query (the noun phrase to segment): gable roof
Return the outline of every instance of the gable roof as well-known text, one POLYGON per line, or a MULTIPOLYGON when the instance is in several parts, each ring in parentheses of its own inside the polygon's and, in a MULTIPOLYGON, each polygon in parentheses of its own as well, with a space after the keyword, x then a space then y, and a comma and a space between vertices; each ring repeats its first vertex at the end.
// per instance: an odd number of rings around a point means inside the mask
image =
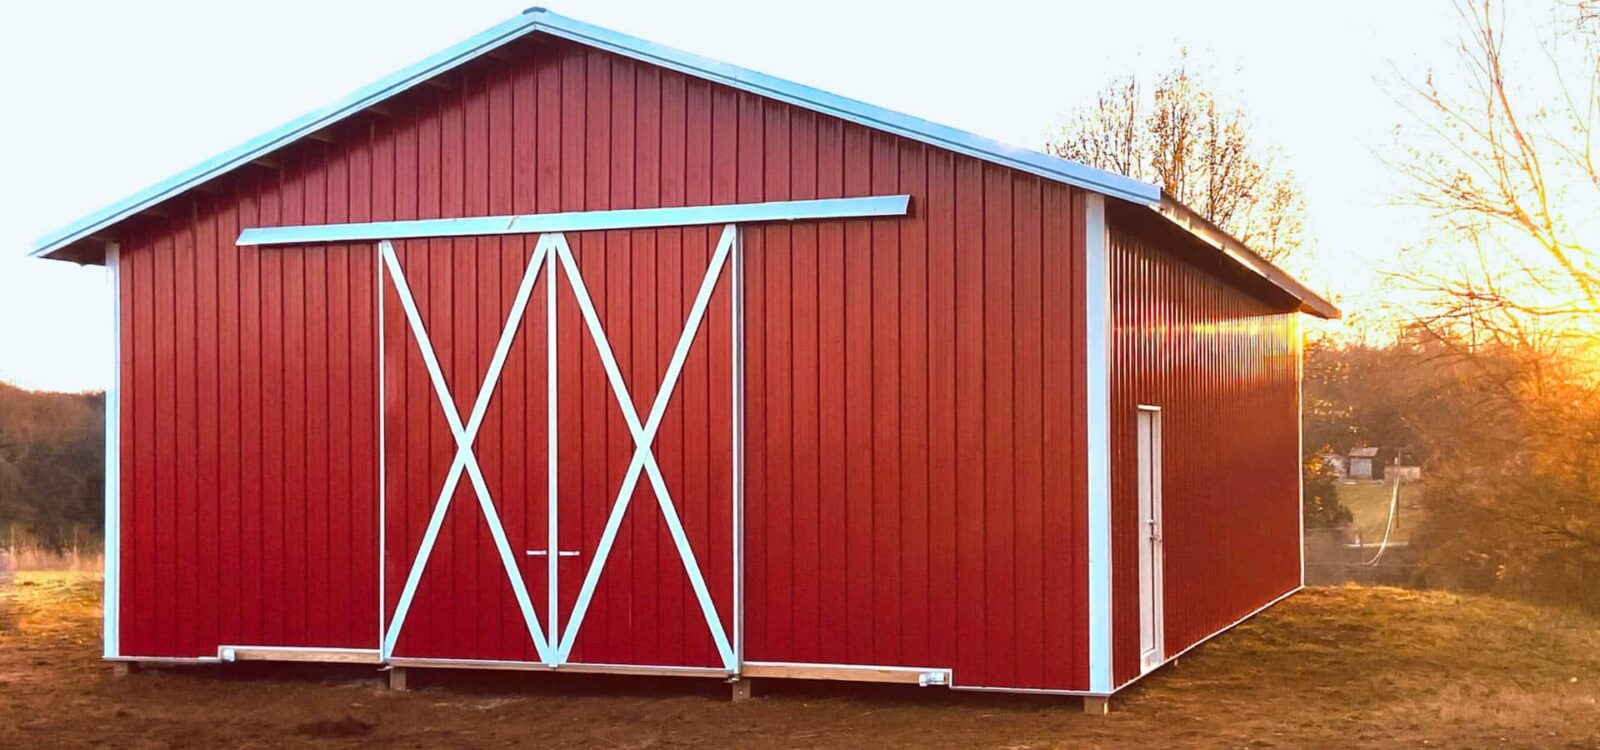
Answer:
POLYGON ((343 100, 311 112, 88 215, 39 239, 30 254, 35 257, 64 257, 115 224, 332 125, 527 35, 544 33, 863 125, 1157 210, 1302 302, 1302 310, 1326 317, 1338 317, 1338 310, 1208 222, 1209 233, 1197 231, 1196 215, 1154 185, 1086 165, 1018 147, 768 75, 687 53, 586 23, 536 7, 356 91, 343 100))

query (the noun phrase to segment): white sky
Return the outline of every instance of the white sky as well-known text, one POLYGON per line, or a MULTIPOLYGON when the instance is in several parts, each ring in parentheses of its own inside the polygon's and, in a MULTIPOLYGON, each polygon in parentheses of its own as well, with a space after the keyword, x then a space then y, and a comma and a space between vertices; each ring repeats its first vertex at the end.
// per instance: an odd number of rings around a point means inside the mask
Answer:
MULTIPOLYGON (((1370 296, 1376 267, 1416 237, 1420 224, 1410 212, 1387 205, 1399 185, 1374 154, 1408 118, 1392 98, 1394 70, 1419 79, 1428 67, 1450 67, 1448 44, 1457 35, 1457 18, 1448 1, 1375 0, 1315 3, 1226 0, 941 3, 820 0, 780 4, 730 0, 558 0, 552 10, 610 28, 1035 149, 1051 126, 1117 75, 1163 68, 1186 46, 1224 92, 1250 111, 1259 141, 1280 146, 1306 191, 1316 253, 1290 266, 1313 288, 1329 290, 1356 311, 1370 296)), ((407 4, 369 0, 274 0, 247 4, 190 0, 75 2, 9 2, 0 8, 0 88, 11 103, 0 121, 0 379, 43 390, 102 389, 110 369, 109 298, 102 269, 25 258, 36 237, 521 11, 523 4, 486 0, 407 4)))

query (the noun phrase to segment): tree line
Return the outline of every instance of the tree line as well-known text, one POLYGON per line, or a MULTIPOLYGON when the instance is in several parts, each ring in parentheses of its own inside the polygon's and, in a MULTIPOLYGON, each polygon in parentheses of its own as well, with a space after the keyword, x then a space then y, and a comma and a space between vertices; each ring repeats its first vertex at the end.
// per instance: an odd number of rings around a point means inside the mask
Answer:
MULTIPOLYGON (((1323 450, 1343 451, 1356 444, 1389 446, 1423 467, 1422 516, 1410 539, 1419 562, 1414 581, 1419 585, 1486 592, 1600 612, 1600 372, 1568 348, 1473 342, 1453 333, 1414 325, 1383 346, 1314 340, 1306 349, 1305 432, 1309 464, 1323 450)), ((1307 472, 1307 524, 1349 519, 1337 500, 1314 502, 1313 496, 1330 497, 1331 479, 1307 472)))
POLYGON ((104 427, 104 393, 77 394, 34 392, 0 382, 0 547, 26 544, 60 552, 87 538, 97 541, 103 531, 104 427))

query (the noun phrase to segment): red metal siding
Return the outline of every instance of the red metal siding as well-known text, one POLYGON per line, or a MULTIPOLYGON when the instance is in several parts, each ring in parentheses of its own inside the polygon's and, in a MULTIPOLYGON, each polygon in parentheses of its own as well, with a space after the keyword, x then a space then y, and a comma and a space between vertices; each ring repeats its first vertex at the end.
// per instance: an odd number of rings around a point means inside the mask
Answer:
POLYGON ((1080 376, 1070 367, 1081 336, 1072 296, 1079 283, 1081 201, 1069 188, 771 103, 749 110, 766 144, 766 182, 742 201, 877 193, 911 193, 915 213, 906 219, 751 228, 746 234, 747 660, 953 667, 957 685, 1073 689, 1086 683, 1082 618, 1082 474, 1075 467, 1080 376))
MULTIPOLYGON (((953 667, 958 685, 1076 689, 1086 686, 1082 310, 1082 194, 1072 188, 608 54, 544 40, 519 44, 387 104, 385 111, 284 152, 281 165, 229 177, 215 196, 175 204, 180 220, 154 220, 124 237, 126 397, 124 652, 139 655, 211 655, 218 643, 375 647, 377 639, 377 400, 388 415, 389 544, 414 550, 454 447, 390 290, 382 307, 388 391, 376 393, 376 257, 370 248, 235 250, 234 227, 911 193, 909 218, 748 228, 745 238, 746 659, 953 667), (214 370, 197 337, 222 348, 214 370), (215 399, 199 388, 201 374, 216 376, 215 399), (197 526, 233 520, 220 538, 197 526)), ((715 241, 715 231, 688 229, 575 237, 572 241, 642 410, 661 373, 667 347, 715 241)), ((626 569, 639 585, 600 585, 576 658, 641 663, 710 663, 698 610, 644 488, 606 574, 626 569), (672 625, 641 640, 640 619, 672 625)), ((402 259, 430 326, 461 412, 468 413, 531 238, 402 243, 402 259)), ((463 484, 431 570, 454 572, 425 582, 400 650, 525 659, 532 657, 470 490, 463 484)), ((732 545, 722 518, 731 451, 710 439, 733 418, 716 378, 730 369, 731 329, 708 320, 656 445, 697 546, 732 545)), ((565 294, 559 314, 560 388, 579 418, 560 420, 561 488, 581 494, 582 516, 561 525, 562 547, 593 544, 632 446, 589 340, 565 294)), ((538 547, 528 530, 543 528, 543 384, 538 335, 519 340, 479 442, 479 458, 503 508, 514 551, 538 547)), ((384 561, 387 607, 393 607, 409 565, 392 553, 384 561)), ((701 561, 716 591, 730 589, 732 572, 704 554, 701 561)), ((563 611, 582 580, 576 566, 562 571, 563 611)), ((530 596, 545 616, 543 578, 527 572, 530 596)), ((542 312, 532 309, 524 326, 542 331, 542 312)))
MULTIPOLYGON (((120 238, 124 311, 122 518, 121 651, 128 656, 177 657, 215 656, 218 644, 288 644, 327 647, 371 647, 377 631, 375 370, 371 337, 351 337, 349 330, 372 331, 373 271, 371 250, 329 246, 285 264, 286 257, 231 248, 238 226, 255 223, 259 206, 278 204, 307 173, 331 167, 286 167, 283 179, 264 182, 253 191, 199 197, 176 205, 171 218, 126 228, 120 238), (280 301, 291 290, 295 303, 280 301)), ((343 215, 345 207, 321 203, 313 216, 343 215)))
POLYGON ((1264 301, 1192 261, 1195 242, 1140 207, 1108 206, 1112 317, 1111 402, 1114 677, 1119 686, 1139 675, 1138 511, 1135 418, 1138 405, 1160 406, 1162 424, 1165 653, 1170 656, 1233 623, 1300 584, 1298 315, 1283 304, 1264 301))

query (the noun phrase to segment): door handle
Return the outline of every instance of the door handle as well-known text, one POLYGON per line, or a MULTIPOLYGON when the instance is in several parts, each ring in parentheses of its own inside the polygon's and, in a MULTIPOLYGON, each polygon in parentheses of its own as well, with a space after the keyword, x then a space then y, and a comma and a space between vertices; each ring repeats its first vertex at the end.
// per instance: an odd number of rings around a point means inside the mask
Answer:
MULTIPOLYGON (((581 553, 576 550, 558 550, 557 557, 578 557, 581 553)), ((540 550, 526 550, 525 555, 535 557, 544 557, 548 555, 548 550, 538 549, 540 550)))

